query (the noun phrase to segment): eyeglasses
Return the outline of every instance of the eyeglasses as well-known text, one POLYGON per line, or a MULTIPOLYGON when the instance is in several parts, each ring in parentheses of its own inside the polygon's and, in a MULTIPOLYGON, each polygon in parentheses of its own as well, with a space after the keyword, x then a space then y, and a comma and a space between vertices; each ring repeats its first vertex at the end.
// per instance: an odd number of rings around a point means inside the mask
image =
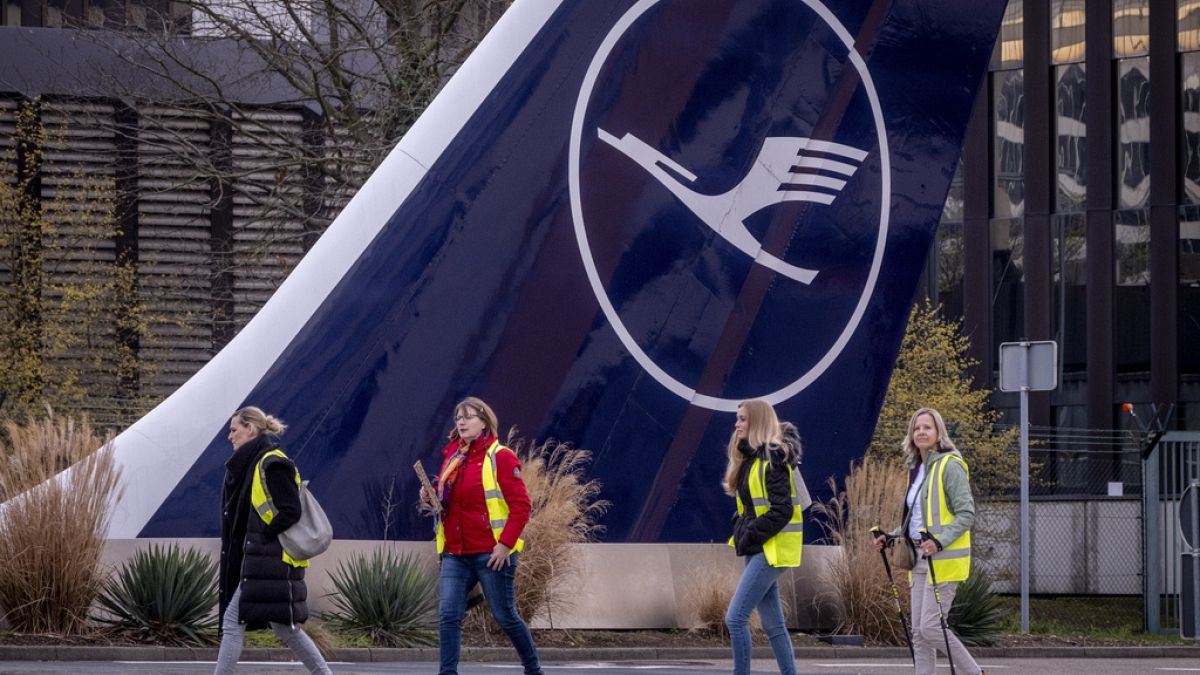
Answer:
POLYGON ((453 419, 455 423, 462 422, 467 420, 478 419, 480 415, 472 413, 464 415, 461 414, 454 417, 453 419))

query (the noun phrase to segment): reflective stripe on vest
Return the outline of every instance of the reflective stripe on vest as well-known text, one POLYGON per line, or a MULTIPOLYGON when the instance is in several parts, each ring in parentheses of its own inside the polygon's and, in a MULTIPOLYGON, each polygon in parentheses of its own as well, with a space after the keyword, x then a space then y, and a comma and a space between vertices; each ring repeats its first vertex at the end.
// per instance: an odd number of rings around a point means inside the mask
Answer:
MULTIPOLYGON (((251 500, 253 508, 265 524, 271 524, 277 511, 270 494, 265 474, 267 458, 278 457, 287 460, 286 454, 277 448, 264 454, 256 466, 251 487, 251 500)), ((294 567, 309 567, 309 560, 294 560, 285 551, 281 556, 284 562, 294 567)), ((301 478, 297 468, 295 474, 295 480, 298 487, 301 483, 301 478)))
MULTIPOLYGON (((503 530, 507 523, 509 513, 509 509, 501 491, 496 477, 497 473, 496 454, 501 450, 512 452, 512 450, 495 440, 486 451, 486 456, 482 466, 482 484, 489 522, 495 541, 499 542, 503 530)), ((436 541, 437 551, 439 555, 444 552, 445 542, 444 526, 439 518, 436 530, 436 541)), ((524 538, 519 538, 512 550, 516 552, 523 551, 524 538)))
POLYGON ((967 465, 961 456, 956 454, 947 454, 936 461, 930 468, 924 511, 927 530, 943 544, 943 548, 932 556, 931 560, 938 582, 962 581, 968 578, 971 558, 971 534, 969 530, 947 545, 942 541, 940 536, 955 519, 947 504, 944 483, 944 472, 951 461, 957 461, 970 476, 967 465))
MULTIPOLYGON (((774 567, 795 567, 800 565, 803 545, 803 516, 801 499, 797 496, 794 479, 794 468, 789 465, 788 470, 793 509, 791 519, 781 531, 764 543, 763 550, 769 564, 774 567)), ((765 474, 768 462, 756 458, 750 469, 751 478, 748 482, 751 496, 751 504, 757 517, 761 516, 771 509, 765 481, 765 474)), ((739 489, 735 494, 739 516, 745 512, 739 489)), ((732 536, 728 543, 732 547, 734 543, 732 536)))

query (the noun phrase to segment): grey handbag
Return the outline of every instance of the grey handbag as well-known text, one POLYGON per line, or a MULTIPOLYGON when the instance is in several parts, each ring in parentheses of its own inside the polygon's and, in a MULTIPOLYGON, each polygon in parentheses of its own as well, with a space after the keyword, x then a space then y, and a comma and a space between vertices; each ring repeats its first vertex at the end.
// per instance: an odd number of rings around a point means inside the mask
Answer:
POLYGON ((301 518, 285 531, 279 534, 278 538, 285 552, 292 558, 299 561, 312 559, 328 549, 332 540, 332 527, 324 511, 308 489, 308 481, 303 481, 300 486, 299 493, 301 505, 301 518))

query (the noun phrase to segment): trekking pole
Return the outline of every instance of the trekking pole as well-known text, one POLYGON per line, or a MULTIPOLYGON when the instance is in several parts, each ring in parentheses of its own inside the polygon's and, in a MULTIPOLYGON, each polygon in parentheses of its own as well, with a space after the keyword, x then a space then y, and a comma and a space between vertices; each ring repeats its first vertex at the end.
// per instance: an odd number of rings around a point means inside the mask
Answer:
POLYGON ((871 529, 872 537, 877 538, 881 536, 885 538, 885 548, 880 550, 882 560, 891 589, 895 606, 902 624, 911 657, 915 666, 915 653, 911 633, 906 616, 902 608, 899 591, 894 579, 890 563, 887 557, 886 547, 895 545, 895 538, 883 532, 876 526, 871 529))
MULTIPOLYGON (((956 675, 953 659, 950 649, 949 635, 946 614, 941 601, 940 592, 934 569, 932 557, 926 556, 931 582, 933 589, 936 603, 939 610, 939 618, 946 645, 946 653, 949 664, 951 675, 956 675)), ((922 543, 927 540, 933 540, 932 535, 926 530, 921 530, 920 534, 922 543)))

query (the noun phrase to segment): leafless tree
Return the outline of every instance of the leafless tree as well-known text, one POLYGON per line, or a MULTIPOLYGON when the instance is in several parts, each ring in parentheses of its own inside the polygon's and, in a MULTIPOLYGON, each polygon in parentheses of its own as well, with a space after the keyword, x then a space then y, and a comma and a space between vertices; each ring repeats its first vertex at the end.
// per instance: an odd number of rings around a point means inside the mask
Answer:
POLYGON ((123 100, 137 112, 136 127, 116 129, 119 134, 135 134, 144 190, 167 192, 206 184, 209 201, 196 217, 233 210, 234 247, 212 268, 218 273, 230 268, 259 269, 267 278, 256 300, 263 301, 412 124, 507 6, 507 0, 185 0, 168 4, 169 13, 156 15, 145 9, 136 31, 81 31, 81 37, 109 55, 85 75, 89 89, 123 100))

